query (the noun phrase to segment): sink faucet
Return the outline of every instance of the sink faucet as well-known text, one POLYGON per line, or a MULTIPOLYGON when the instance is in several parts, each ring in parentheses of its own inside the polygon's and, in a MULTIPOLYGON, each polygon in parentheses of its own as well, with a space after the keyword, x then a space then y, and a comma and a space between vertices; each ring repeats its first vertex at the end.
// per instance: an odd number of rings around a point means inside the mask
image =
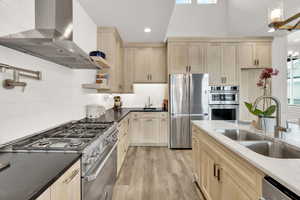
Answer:
POLYGON ((148 97, 148 101, 145 106, 146 108, 150 108, 153 104, 151 103, 151 99, 149 95, 148 97))
POLYGON ((269 99, 273 100, 276 104, 277 111, 276 112, 276 124, 274 128, 274 134, 275 138, 280 138, 280 132, 286 132, 287 130, 287 129, 281 126, 281 105, 279 99, 275 97, 271 96, 261 96, 256 99, 253 106, 252 111, 256 111, 255 110, 257 107, 259 102, 264 99, 269 99))

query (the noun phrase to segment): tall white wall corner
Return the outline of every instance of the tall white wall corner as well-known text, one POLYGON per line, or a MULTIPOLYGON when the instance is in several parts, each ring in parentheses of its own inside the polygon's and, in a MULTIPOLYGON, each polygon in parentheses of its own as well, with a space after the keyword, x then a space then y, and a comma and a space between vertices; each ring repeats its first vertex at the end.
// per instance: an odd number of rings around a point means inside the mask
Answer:
POLYGON ((87 53, 88 53, 97 49, 97 26, 95 22, 93 20, 87 13, 80 3, 79 0, 73 0, 73 39, 76 44, 87 53))
POLYGON ((287 88, 287 44, 288 44, 287 40, 287 36, 276 36, 273 41, 272 48, 272 58, 273 68, 277 68, 280 72, 278 76, 274 77, 272 81, 272 95, 280 99, 282 111, 281 115, 282 117, 282 124, 285 123, 288 118, 288 109, 287 88))

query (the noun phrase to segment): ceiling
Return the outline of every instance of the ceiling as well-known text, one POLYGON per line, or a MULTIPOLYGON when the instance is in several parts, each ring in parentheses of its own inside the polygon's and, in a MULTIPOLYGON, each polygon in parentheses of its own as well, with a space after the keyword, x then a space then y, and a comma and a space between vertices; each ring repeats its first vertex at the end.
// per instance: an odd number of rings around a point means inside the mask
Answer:
MULTIPOLYGON (((276 0, 218 0, 218 5, 175 5, 175 0, 79 0, 90 16, 91 16, 98 26, 116 26, 125 42, 163 42, 167 37, 176 36, 268 36, 277 35, 268 33, 268 10, 276 0), (144 33, 144 27, 151 27, 152 33, 144 33)), ((295 0, 284 0, 286 12, 288 16, 300 11, 300 4, 295 0)), ((294 37, 300 37, 299 35, 294 37)))
POLYGON ((80 0, 82 5, 98 26, 114 26, 118 29, 123 40, 127 42, 159 42, 164 41, 170 18, 172 14, 175 2, 174 0, 80 0), (145 33, 144 30, 145 27, 150 27, 153 31, 150 33, 145 33))

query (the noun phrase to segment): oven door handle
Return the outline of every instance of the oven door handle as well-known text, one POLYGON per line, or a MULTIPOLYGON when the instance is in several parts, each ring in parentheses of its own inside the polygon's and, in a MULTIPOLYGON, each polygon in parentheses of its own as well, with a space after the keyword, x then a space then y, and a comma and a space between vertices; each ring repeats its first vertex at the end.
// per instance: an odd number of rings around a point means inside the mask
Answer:
POLYGON ((106 157, 101 163, 98 168, 94 173, 90 174, 87 176, 83 177, 87 182, 91 182, 91 181, 95 180, 101 171, 102 169, 105 165, 107 161, 110 157, 114 151, 117 147, 118 143, 115 143, 114 145, 106 157))

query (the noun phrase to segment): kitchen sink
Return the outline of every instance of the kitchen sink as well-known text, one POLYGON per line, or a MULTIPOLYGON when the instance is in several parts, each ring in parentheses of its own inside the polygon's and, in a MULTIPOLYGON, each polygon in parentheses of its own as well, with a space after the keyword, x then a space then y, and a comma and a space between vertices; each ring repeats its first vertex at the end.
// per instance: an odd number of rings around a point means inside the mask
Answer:
POLYGON ((254 141, 252 142, 246 142, 240 143, 243 145, 253 151, 259 154, 266 156, 275 158, 290 159, 295 159, 300 158, 300 149, 298 149, 282 142, 264 141, 254 141))
POLYGON ((263 140, 266 138, 262 135, 261 135, 246 131, 247 130, 235 129, 216 129, 217 132, 222 134, 227 137, 233 140, 240 141, 258 141, 263 140))
POLYGON ((217 132, 229 138, 238 142, 242 145, 255 152, 264 156, 276 158, 287 159, 300 159, 300 148, 290 145, 284 142, 279 140, 254 133, 245 130, 237 129, 216 129, 217 132))

